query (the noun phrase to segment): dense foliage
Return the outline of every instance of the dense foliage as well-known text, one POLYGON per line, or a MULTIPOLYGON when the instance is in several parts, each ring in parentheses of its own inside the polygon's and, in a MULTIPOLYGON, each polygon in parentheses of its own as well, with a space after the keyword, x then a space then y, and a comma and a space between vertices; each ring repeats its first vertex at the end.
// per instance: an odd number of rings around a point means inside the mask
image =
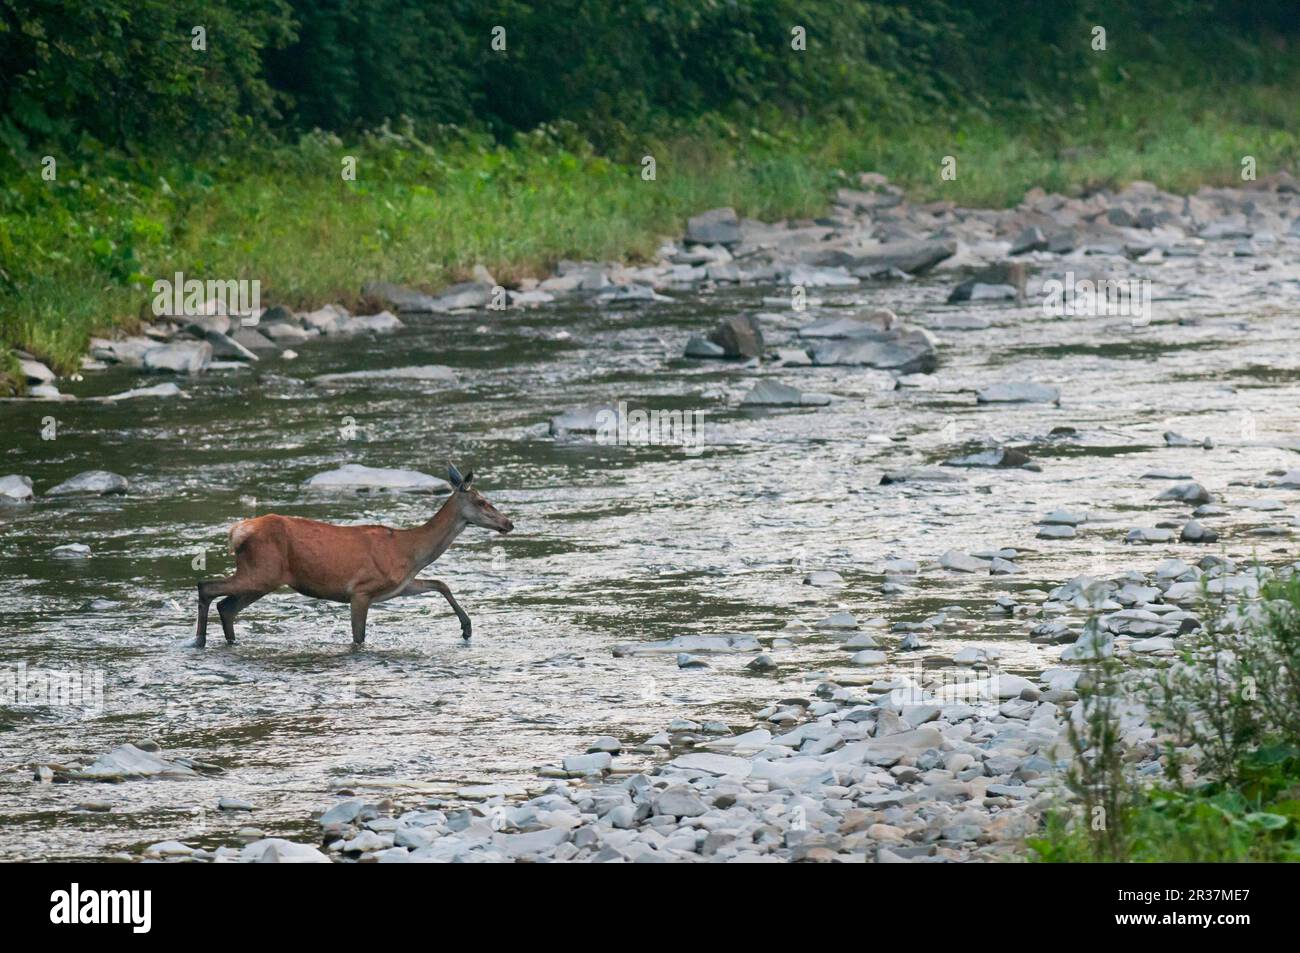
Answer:
POLYGON ((1292 0, 1108 0, 548 0, 0 0, 0 390, 19 385, 7 347, 23 347, 65 373, 76 367, 91 334, 131 324, 157 274, 258 278, 272 299, 300 306, 353 299, 361 282, 374 277, 434 287, 482 263, 504 279, 539 273, 561 257, 631 257, 651 250, 695 211, 724 203, 761 218, 815 214, 855 170, 879 169, 918 196, 973 204, 1014 204, 1031 185, 1059 191, 1115 186, 1139 177, 1178 190, 1231 181, 1247 152, 1267 171, 1291 167, 1300 148, 1295 90, 1300 64, 1292 0), (961 177, 941 182, 936 165, 948 153, 962 156, 961 177), (652 187, 640 178, 640 159, 653 152, 660 172, 652 187), (361 157, 356 181, 339 179, 343 155, 361 157), (1098 26, 1106 28, 1106 52, 1093 49, 1098 26))
POLYGON ((569 119, 600 145, 629 140, 656 119, 759 110, 867 121, 916 109, 1026 107, 1060 115, 1066 103, 1157 72, 1162 82, 1179 73, 1198 81, 1267 81, 1300 31, 1294 4, 1285 0, 1164 0, 1156 5, 1142 0, 868 0, 561 0, 482 3, 468 0, 0 0, 0 138, 12 149, 69 145, 86 135, 111 146, 183 152, 228 137, 284 128, 351 131, 406 116, 420 124, 479 125, 500 134, 569 119), (1106 28, 1106 54, 1093 49, 1096 25, 1106 28), (806 50, 794 50, 796 26, 806 32, 806 50), (205 49, 194 49, 195 27, 205 31, 205 49))

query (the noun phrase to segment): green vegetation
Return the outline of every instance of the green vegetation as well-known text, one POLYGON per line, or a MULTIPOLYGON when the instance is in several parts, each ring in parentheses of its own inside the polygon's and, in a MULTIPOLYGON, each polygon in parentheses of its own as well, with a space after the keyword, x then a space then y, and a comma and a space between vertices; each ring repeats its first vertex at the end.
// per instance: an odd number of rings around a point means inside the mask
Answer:
POLYGON ((1048 862, 1183 862, 1300 861, 1300 611, 1300 578, 1265 585, 1258 613, 1241 628, 1230 623, 1221 605, 1205 600, 1202 631, 1179 641, 1191 641, 1181 661, 1162 669, 1132 673, 1112 659, 1094 661, 1079 686, 1087 717, 1071 725, 1070 741, 1078 759, 1066 782, 1078 800, 1074 808, 1050 816, 1043 834, 1028 844, 1037 857, 1048 862), (1132 774, 1119 741, 1123 702, 1126 697, 1142 697, 1154 724, 1167 740, 1164 783, 1142 783, 1132 774), (1186 783, 1187 748, 1196 750, 1196 783, 1186 783))
POLYGON ((920 197, 974 204, 1014 204, 1030 186, 1063 191, 1120 185, 1139 177, 1179 190, 1237 179, 1241 155, 1255 155, 1261 176, 1293 165, 1300 150, 1293 25, 1285 2, 1240 5, 1218 0, 1080 2, 915 2, 644 0, 618 6, 581 0, 549 4, 334 0, 201 0, 0 2, 0 347, 24 347, 66 372, 74 367, 91 334, 138 320, 156 276, 257 278, 265 300, 299 306, 334 300, 354 305, 362 281, 379 278, 433 288, 482 263, 503 281, 543 271, 559 258, 636 258, 680 231, 687 215, 724 203, 763 218, 812 215, 859 170, 879 170, 920 197), (956 181, 941 181, 939 163, 950 154, 958 162, 956 181), (1108 28, 1107 51, 1092 49, 1094 23, 1108 28), (357 157, 356 182, 340 177, 343 156, 357 157), (791 49, 794 25, 806 28, 807 50, 791 49), (656 180, 640 178, 645 154, 657 160, 656 180), (490 46, 497 25, 506 27, 504 51, 490 46), (205 50, 194 50, 194 25, 203 25, 205 50), (45 179, 45 156, 53 157, 57 176, 45 179))
POLYGON ((1048 862, 1264 862, 1300 861, 1300 748, 1280 745, 1258 750, 1237 765, 1243 779, 1236 783, 1217 782, 1191 790, 1156 788, 1140 792, 1122 807, 1118 822, 1107 826, 1121 836, 1101 839, 1096 831, 1052 817, 1044 834, 1029 844, 1041 860, 1048 862))

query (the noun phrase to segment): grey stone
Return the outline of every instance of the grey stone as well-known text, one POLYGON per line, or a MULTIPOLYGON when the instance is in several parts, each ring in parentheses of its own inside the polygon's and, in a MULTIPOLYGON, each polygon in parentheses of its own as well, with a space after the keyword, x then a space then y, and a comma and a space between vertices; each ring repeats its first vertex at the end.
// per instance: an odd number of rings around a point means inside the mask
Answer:
POLYGON ((21 475, 11 474, 0 478, 0 501, 10 503, 22 503, 31 501, 34 496, 31 478, 21 475))
POLYGON ((30 384, 48 384, 53 382, 56 378, 53 372, 43 363, 29 359, 20 359, 20 369, 26 381, 30 384))
POLYGON ((574 756, 565 757, 562 763, 563 769, 570 774, 584 774, 601 773, 609 770, 612 765, 612 759, 610 754, 604 751, 574 756))
POLYGON ((1202 504, 1210 502, 1211 497, 1208 491, 1201 485, 1195 482, 1182 483, 1166 489, 1157 495, 1156 500, 1176 500, 1192 504, 1202 504))
POLYGON ((692 335, 688 340, 683 357, 695 359, 723 359, 727 357, 726 349, 699 335, 692 335))
POLYGON ((165 382, 159 384, 130 390, 99 398, 102 402, 110 402, 147 397, 186 396, 174 382, 165 382))
POLYGON ((786 407, 805 406, 823 406, 830 403, 830 396, 820 394, 806 394, 795 388, 770 379, 764 379, 755 384, 751 391, 743 399, 740 406, 782 406, 786 407))
POLYGON ((441 365, 421 365, 413 366, 344 372, 319 375, 314 380, 319 383, 343 382, 355 380, 411 380, 452 384, 458 383, 457 375, 451 368, 441 365))
POLYGON ((278 352, 280 349, 278 345, 255 328, 242 326, 235 329, 229 336, 232 342, 252 353, 259 352, 278 352))
POLYGON ((905 328, 864 336, 828 340, 815 344, 811 350, 813 364, 827 366, 864 366, 893 371, 899 374, 931 373, 938 368, 938 353, 933 337, 920 328, 905 328))
POLYGON ((968 554, 954 550, 948 550, 939 557, 939 562, 942 567, 951 570, 970 573, 984 572, 989 569, 990 563, 984 560, 978 559, 968 554))
POLYGON ((204 371, 211 362, 213 355, 213 346, 205 341, 172 341, 174 342, 152 348, 143 354, 142 367, 147 371, 183 374, 196 374, 204 371))
POLYGON ((750 315, 733 315, 722 319, 709 335, 707 340, 722 349, 726 358, 760 358, 764 347, 762 331, 758 319, 750 315))
POLYGON ((1057 387, 1030 382, 1010 382, 991 385, 977 392, 977 403, 1059 403, 1060 393, 1057 387))
POLYGON ((1049 246, 1048 240, 1042 229, 1036 226, 1030 226, 1021 231, 1017 237, 1012 243, 1008 253, 1012 255, 1024 254, 1029 252, 1047 250, 1049 246))
POLYGON ((398 492, 421 493, 450 493, 451 487, 446 481, 418 471, 389 468, 377 468, 356 464, 346 464, 334 470, 317 474, 305 481, 303 486, 310 491, 339 492, 398 492))
POLYGON ((1202 543, 1212 543, 1218 540, 1218 533, 1207 528, 1194 519, 1188 521, 1183 527, 1180 534, 1180 539, 1185 542, 1202 543))
POLYGON ((749 635, 685 635, 658 642, 630 643, 615 645, 612 650, 615 657, 691 654, 742 654, 760 651, 761 646, 756 637, 749 635))
POLYGON ((348 335, 364 333, 391 333, 404 327, 403 322, 390 312, 386 310, 376 314, 352 317, 345 321, 337 332, 341 335, 348 335))
POLYGON ((654 806, 656 813, 676 817, 697 817, 706 814, 708 810, 701 798, 688 786, 682 785, 668 787, 655 799, 654 806))
POLYGON ((686 234, 687 241, 706 245, 729 245, 738 244, 742 239, 739 220, 734 209, 730 207, 721 207, 699 214, 688 219, 686 234))
POLYGON ((944 466, 975 468, 1020 468, 1037 469, 1029 455, 1018 449, 1002 447, 974 453, 943 461, 944 466))
POLYGON ((857 277, 866 278, 895 271, 912 274, 921 274, 956 253, 956 241, 946 240, 905 240, 832 251, 815 255, 811 263, 823 266, 841 266, 857 277))
POLYGON ((106 471, 94 470, 80 473, 46 491, 46 496, 73 495, 78 494, 103 495, 125 493, 129 487, 126 479, 117 474, 106 471))
POLYGON ((400 313, 431 313, 438 309, 432 296, 406 287, 385 282, 374 282, 363 285, 362 290, 363 297, 376 301, 384 308, 400 313))

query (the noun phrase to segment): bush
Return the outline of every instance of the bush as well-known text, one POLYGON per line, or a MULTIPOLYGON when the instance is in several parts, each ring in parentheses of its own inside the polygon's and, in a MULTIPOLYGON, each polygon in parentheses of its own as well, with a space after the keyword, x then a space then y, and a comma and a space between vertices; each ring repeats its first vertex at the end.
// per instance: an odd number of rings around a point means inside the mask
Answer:
POLYGON ((1069 737, 1075 758, 1066 782, 1078 801, 1076 808, 1049 816, 1044 836, 1029 842, 1036 854, 1046 861, 1275 861, 1300 859, 1300 575, 1281 581, 1264 579, 1261 571, 1261 597, 1258 603, 1230 608, 1203 592, 1200 630, 1179 640, 1186 643, 1183 658, 1163 669, 1125 672, 1115 660, 1095 661, 1080 682, 1080 717, 1071 718, 1069 737), (1143 786, 1124 770, 1118 723, 1123 697, 1142 698, 1149 723, 1166 738, 1166 786, 1143 786))

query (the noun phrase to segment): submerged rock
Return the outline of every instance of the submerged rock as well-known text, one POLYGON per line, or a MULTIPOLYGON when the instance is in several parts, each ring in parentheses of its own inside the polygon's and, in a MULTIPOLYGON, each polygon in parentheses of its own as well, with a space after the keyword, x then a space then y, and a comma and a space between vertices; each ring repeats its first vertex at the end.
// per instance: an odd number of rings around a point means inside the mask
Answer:
POLYGON ((105 402, 114 402, 132 399, 154 397, 186 396, 174 382, 165 382, 159 384, 130 390, 106 396, 98 399, 105 402))
POLYGON ((935 339, 927 332, 917 327, 884 332, 872 337, 867 336, 829 340, 811 347, 812 362, 817 365, 830 366, 838 365, 863 366, 893 371, 899 374, 931 373, 939 367, 935 339))
POLYGON ((52 496, 81 494, 102 495, 125 493, 128 488, 128 480, 117 474, 100 470, 93 470, 83 472, 47 490, 45 495, 52 496))
POLYGON ((1039 468, 1025 452, 1012 448, 996 448, 942 461, 944 466, 976 468, 1021 468, 1037 470, 1039 468))
POLYGON ((183 763, 166 759, 161 754, 144 750, 132 744, 124 744, 98 757, 91 764, 81 768, 70 768, 61 772, 71 780, 112 781, 157 777, 195 777, 197 773, 192 766, 183 763))
POLYGON ((840 573, 830 570, 818 570, 806 574, 803 580, 803 584, 818 587, 832 587, 845 585, 845 581, 840 573))
POLYGON ((308 491, 339 492, 400 492, 423 493, 450 493, 451 487, 446 481, 418 471, 388 468, 377 468, 356 464, 346 464, 334 470, 321 473, 306 480, 303 485, 308 491))
POLYGON ((733 654, 757 652, 762 648, 756 637, 751 635, 719 635, 715 636, 690 635, 675 637, 665 641, 616 645, 613 649, 613 656, 618 657, 675 654, 733 654))
POLYGON ((450 384, 458 383, 457 375, 450 367, 438 365, 413 366, 334 373, 320 375, 313 379, 319 383, 326 383, 357 380, 406 380, 429 381, 450 384))
POLYGON ((1211 498, 1210 494, 1201 484, 1194 482, 1176 484, 1157 495, 1156 500, 1176 500, 1191 504, 1202 504, 1210 502, 1211 498))
POLYGON ((406 326, 393 314, 386 310, 373 315, 355 316, 345 321, 337 332, 341 335, 349 335, 365 333, 391 333, 406 326))
POLYGON ((699 335, 692 335, 688 340, 683 357, 697 359, 723 359, 727 357, 727 352, 723 347, 699 335))
POLYGON ((553 436, 562 436, 570 432, 581 433, 596 433, 610 426, 617 418, 617 408, 611 404, 602 404, 568 410, 552 417, 549 422, 549 433, 553 436))
POLYGON ((1198 440, 1184 436, 1173 431, 1167 431, 1163 434, 1163 438, 1167 446, 1174 447, 1188 447, 1197 446, 1207 449, 1212 449, 1214 445, 1212 439, 1208 437, 1198 440))
POLYGON ((1059 403, 1060 393, 1057 387, 1031 382, 1010 382, 991 385, 977 392, 977 403, 1059 403))
POLYGON ((927 482, 950 483, 960 482, 965 478, 959 474, 938 468, 910 468, 906 469, 887 471, 881 476, 880 485, 886 485, 900 483, 910 483, 927 482))
POLYGON ((825 406, 831 402, 829 395, 819 394, 806 394, 796 388, 771 380, 760 380, 741 402, 741 406, 772 406, 776 407, 825 406))

